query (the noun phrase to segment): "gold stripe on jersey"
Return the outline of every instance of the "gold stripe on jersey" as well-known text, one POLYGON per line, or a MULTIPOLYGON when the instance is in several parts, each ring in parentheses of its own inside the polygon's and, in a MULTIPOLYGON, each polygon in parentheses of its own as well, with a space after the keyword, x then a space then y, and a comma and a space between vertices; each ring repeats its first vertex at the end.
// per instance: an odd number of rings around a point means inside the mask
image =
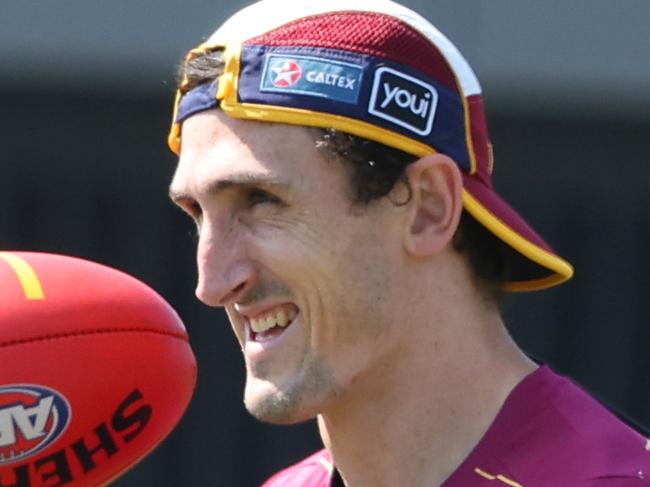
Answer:
POLYGON ((474 471, 477 475, 489 480, 497 480, 504 484, 508 485, 512 487, 524 487, 523 485, 501 474, 494 475, 487 472, 479 468, 475 468, 474 471))

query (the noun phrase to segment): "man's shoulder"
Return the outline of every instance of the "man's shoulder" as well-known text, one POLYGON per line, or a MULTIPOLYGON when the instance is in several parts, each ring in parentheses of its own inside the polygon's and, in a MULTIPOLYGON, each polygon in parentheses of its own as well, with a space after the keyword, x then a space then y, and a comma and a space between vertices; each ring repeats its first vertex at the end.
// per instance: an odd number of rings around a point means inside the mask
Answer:
POLYGON ((511 434, 499 450, 501 460, 519 478, 529 480, 528 484, 547 485, 546 480, 572 479, 572 482, 592 486, 615 486, 650 485, 650 456, 648 439, 625 423, 607 408, 571 380, 560 376, 547 369, 538 374, 538 381, 532 384, 537 390, 528 389, 519 399, 529 402, 519 409, 520 418, 509 425, 511 434))
POLYGON ((444 487, 475 485, 477 481, 500 479, 509 485, 526 486, 556 486, 615 487, 650 486, 650 441, 627 425, 576 384, 544 367, 529 376, 513 390, 491 427, 476 448, 448 481, 444 487))
POLYGON ((295 464, 275 474, 264 483, 261 487, 329 487, 333 471, 333 466, 331 454, 328 450, 323 449, 295 464))

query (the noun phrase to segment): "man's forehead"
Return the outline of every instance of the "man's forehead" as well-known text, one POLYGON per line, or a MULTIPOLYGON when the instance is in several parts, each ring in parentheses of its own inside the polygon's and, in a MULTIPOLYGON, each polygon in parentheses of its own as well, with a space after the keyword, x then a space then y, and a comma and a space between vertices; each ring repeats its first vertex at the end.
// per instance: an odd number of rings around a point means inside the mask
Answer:
POLYGON ((254 186, 285 190, 303 173, 315 170, 317 165, 322 164, 323 154, 316 146, 314 129, 298 126, 233 119, 216 110, 195 115, 186 121, 183 128, 184 136, 178 165, 170 187, 170 196, 185 194, 192 192, 212 194, 232 187, 254 186))
POLYGON ((181 159, 189 152, 198 149, 204 150, 214 148, 220 150, 233 149, 253 151, 257 153, 290 152, 302 151, 315 152, 315 140, 314 129, 303 126, 272 122, 264 122, 238 119, 227 115, 218 109, 212 109, 192 116, 185 121, 182 128, 183 138, 180 155, 181 159))

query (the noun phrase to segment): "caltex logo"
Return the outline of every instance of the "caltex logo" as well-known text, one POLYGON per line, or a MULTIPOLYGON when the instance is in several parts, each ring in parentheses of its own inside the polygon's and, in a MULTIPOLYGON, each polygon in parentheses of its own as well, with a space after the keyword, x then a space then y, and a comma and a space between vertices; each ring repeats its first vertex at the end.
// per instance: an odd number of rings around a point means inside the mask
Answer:
POLYGON ((279 88, 286 88, 295 85, 301 78, 302 74, 302 70, 299 64, 293 60, 287 60, 272 69, 273 74, 272 81, 273 85, 279 88))
POLYGON ((302 97, 307 96, 351 104, 357 104, 361 92, 364 69, 362 65, 351 62, 328 58, 316 55, 312 56, 304 55, 309 52, 301 48, 302 55, 291 53, 272 53, 265 56, 259 88, 260 92, 267 93, 278 93, 284 96, 295 94, 302 97))
POLYGON ((42 386, 28 385, 11 385, 0 387, 0 465, 4 465, 25 459, 41 451, 60 437, 68 426, 71 417, 70 406, 64 396, 54 390, 42 386))

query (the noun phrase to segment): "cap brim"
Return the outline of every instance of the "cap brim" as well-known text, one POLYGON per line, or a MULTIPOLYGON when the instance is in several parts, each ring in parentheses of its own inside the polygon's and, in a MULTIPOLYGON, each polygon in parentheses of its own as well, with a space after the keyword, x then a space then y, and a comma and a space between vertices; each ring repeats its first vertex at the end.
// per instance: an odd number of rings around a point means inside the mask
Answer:
POLYGON ((473 176, 463 174, 464 188, 463 200, 465 209, 477 220, 491 232, 515 251, 515 261, 512 267, 512 276, 506 286, 507 291, 530 291, 548 288, 561 283, 571 278, 574 272, 573 267, 556 253, 550 245, 509 205, 495 192, 473 176))

